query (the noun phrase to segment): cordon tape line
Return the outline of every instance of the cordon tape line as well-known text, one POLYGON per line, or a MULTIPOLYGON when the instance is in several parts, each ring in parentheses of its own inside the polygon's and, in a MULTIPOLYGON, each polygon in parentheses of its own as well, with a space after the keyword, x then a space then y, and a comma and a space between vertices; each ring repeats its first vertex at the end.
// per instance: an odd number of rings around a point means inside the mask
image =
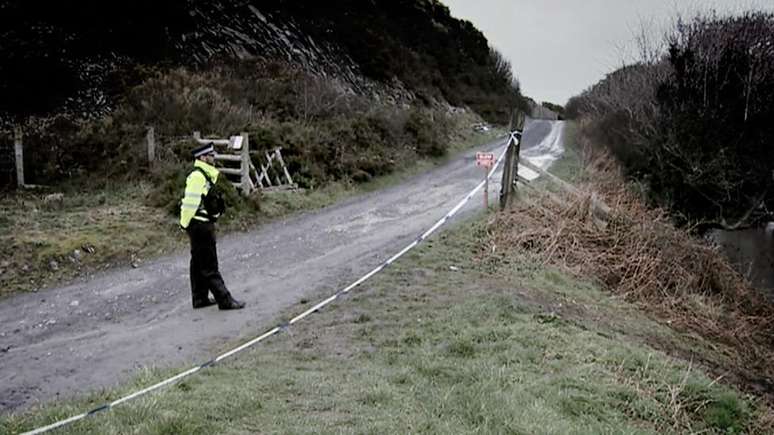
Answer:
MULTIPOLYGON (((443 217, 421 235, 400 251, 348 286, 310 308, 292 319, 288 322, 274 327, 263 334, 209 361, 194 367, 153 385, 88 411, 24 433, 22 435, 40 434, 56 429, 110 409, 114 407, 178 381, 246 349, 282 331, 286 330, 292 325, 334 301, 383 270, 399 258, 415 247, 452 218, 477 192, 483 188, 485 181, 481 181, 471 192, 443 217)), ((497 159, 487 175, 487 180, 493 176, 508 148, 506 148, 497 159)))

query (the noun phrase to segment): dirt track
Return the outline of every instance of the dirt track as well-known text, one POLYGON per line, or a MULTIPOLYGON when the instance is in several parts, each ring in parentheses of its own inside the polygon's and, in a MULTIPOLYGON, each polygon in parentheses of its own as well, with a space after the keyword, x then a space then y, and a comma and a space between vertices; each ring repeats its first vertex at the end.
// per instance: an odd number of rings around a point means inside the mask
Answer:
MULTIPOLYGON (((138 368, 148 366, 188 366, 206 361, 231 342, 251 338, 276 325, 278 313, 296 304, 303 312, 302 300, 322 293, 330 294, 356 279, 399 250, 441 217, 482 179, 482 170, 474 165, 474 151, 489 150, 499 154, 504 147, 504 140, 462 154, 445 165, 391 188, 353 198, 338 205, 271 224, 251 232, 224 236, 218 241, 221 270, 233 295, 249 304, 243 311, 225 312, 213 308, 191 310, 187 251, 153 261, 139 268, 112 270, 83 283, 8 298, 0 307, 0 412, 7 412, 102 387, 108 387, 131 377, 138 368)), ((544 141, 561 141, 561 123, 535 121, 528 123, 522 150, 532 148, 544 141)), ((482 200, 478 196, 463 209, 463 214, 480 209, 482 200)), ((497 201, 499 178, 490 184, 490 202, 497 201)))

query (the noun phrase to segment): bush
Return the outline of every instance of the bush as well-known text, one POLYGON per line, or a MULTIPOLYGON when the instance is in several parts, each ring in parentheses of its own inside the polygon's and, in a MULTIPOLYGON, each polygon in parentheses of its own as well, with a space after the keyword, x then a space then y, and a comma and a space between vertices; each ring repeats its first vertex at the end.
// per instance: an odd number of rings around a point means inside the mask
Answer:
MULTIPOLYGON (((447 148, 446 139, 448 124, 441 122, 436 122, 432 115, 418 110, 413 110, 409 115, 407 122, 406 129, 410 136, 417 153, 421 156, 438 157, 445 155, 447 148)), ((440 117, 442 120, 446 117, 440 117)))
MULTIPOLYGON (((349 94, 333 81, 311 76, 286 64, 249 61, 198 72, 183 68, 156 73, 128 93, 123 104, 109 117, 92 121, 79 121, 63 116, 35 121, 38 133, 30 132, 26 140, 30 150, 28 162, 47 162, 30 168, 36 182, 58 184, 65 178, 95 186, 116 178, 135 181, 151 180, 154 187, 147 203, 175 213, 191 162, 190 151, 194 145, 191 135, 195 129, 206 135, 225 137, 244 131, 250 134, 251 155, 256 164, 279 146, 294 180, 302 187, 314 188, 339 180, 361 182, 392 172, 396 168, 419 157, 437 157, 445 154, 450 123, 448 115, 437 110, 410 108, 387 104, 376 105, 365 97, 349 94), (148 125, 155 127, 157 161, 152 169, 146 162, 145 137, 148 125)), ((231 206, 235 208, 239 198, 234 196, 231 206)), ((247 208, 257 209, 256 203, 247 208)))
POLYGON ((648 184, 650 197, 660 205, 668 207, 681 219, 714 221, 719 225, 731 228, 753 221, 751 214, 760 208, 771 209, 774 204, 774 191, 770 190, 774 159, 774 124, 774 50, 774 14, 750 12, 736 17, 699 16, 689 23, 679 23, 667 40, 669 51, 664 57, 619 69, 567 104, 567 115, 583 120, 585 133, 598 143, 607 146, 624 166, 626 174, 648 184))
POLYGON ((222 75, 217 71, 206 73, 193 73, 186 69, 176 69, 147 81, 130 91, 123 106, 118 110, 116 117, 124 123, 132 125, 152 125, 160 131, 172 136, 190 135, 194 131, 200 131, 206 134, 218 134, 222 135, 243 130, 254 118, 248 106, 236 105, 225 95, 221 88, 222 75))
POLYGON ((763 47, 774 47, 774 14, 750 13, 741 16, 720 19, 700 17, 677 30, 670 40, 669 62, 673 69, 671 80, 665 82, 658 88, 657 101, 662 111, 661 134, 655 141, 651 179, 652 190, 657 197, 668 196, 686 214, 693 217, 711 217, 731 226, 737 221, 745 220, 749 211, 755 209, 765 201, 774 206, 774 192, 769 192, 774 164, 774 127, 771 122, 774 117, 774 51, 763 47))

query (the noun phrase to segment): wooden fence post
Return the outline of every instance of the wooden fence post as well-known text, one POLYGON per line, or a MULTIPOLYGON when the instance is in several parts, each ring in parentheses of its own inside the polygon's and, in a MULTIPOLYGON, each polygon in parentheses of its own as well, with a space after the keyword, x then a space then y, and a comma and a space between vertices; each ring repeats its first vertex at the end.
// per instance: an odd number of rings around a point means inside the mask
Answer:
MULTIPOLYGON (((268 169, 270 169, 274 172, 275 178, 275 182, 277 186, 281 186, 282 184, 278 171, 272 164, 273 159, 277 156, 273 155, 270 155, 267 151, 265 154, 265 158, 267 159, 267 165, 268 169)), ((267 171, 267 176, 268 174, 268 170, 267 171)))
POLYGON ((512 153, 512 138, 509 138, 507 148, 506 155, 504 163, 501 183, 500 206, 501 211, 506 209, 508 203, 508 199, 511 194, 512 184, 508 181, 512 179, 511 171, 512 167, 511 163, 513 158, 512 153))
POLYGON ((277 158, 282 167, 287 180, 289 184, 289 185, 293 185, 294 183, 287 168, 283 159, 281 155, 280 148, 276 148, 275 151, 276 158, 277 158))
POLYGON ((252 185, 249 174, 250 168, 249 141, 249 137, 247 132, 242 132, 241 134, 243 138, 241 152, 241 181, 242 191, 245 196, 249 195, 251 192, 252 185))
POLYGON ((511 124, 514 128, 511 130, 504 165, 501 186, 500 207, 502 211, 511 206, 516 195, 516 187, 515 182, 518 178, 518 168, 521 139, 525 118, 523 112, 518 112, 515 124, 511 120, 511 124))
POLYGON ((520 150, 524 126, 525 120, 525 115, 523 112, 519 112, 517 116, 516 127, 515 131, 516 135, 516 141, 513 162, 512 177, 513 193, 512 198, 518 198, 518 186, 517 182, 518 178, 518 169, 520 161, 520 150))
POLYGON ((155 163, 155 132, 154 127, 148 127, 146 136, 147 154, 148 162, 151 167, 155 163))
POLYGON ((488 212, 489 208, 489 187, 488 183, 489 175, 489 167, 485 165, 484 170, 485 168, 484 177, 484 210, 488 212))
POLYGON ((23 146, 23 135, 22 130, 19 126, 14 129, 15 160, 17 180, 17 185, 20 189, 25 186, 24 169, 23 146))

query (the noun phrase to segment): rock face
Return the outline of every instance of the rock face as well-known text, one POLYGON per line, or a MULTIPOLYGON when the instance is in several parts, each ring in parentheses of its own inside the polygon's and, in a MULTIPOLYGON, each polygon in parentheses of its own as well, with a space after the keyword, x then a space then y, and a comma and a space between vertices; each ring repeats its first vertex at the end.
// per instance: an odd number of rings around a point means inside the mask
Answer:
POLYGON ((128 87, 141 80, 144 66, 155 65, 196 67, 235 59, 256 58, 288 61, 322 77, 331 77, 358 93, 369 93, 376 82, 409 95, 422 91, 423 98, 444 97, 454 104, 465 103, 449 99, 461 83, 468 89, 482 89, 493 94, 508 93, 511 85, 507 80, 488 79, 493 68, 487 40, 471 24, 451 17, 447 8, 436 0, 344 0, 332 3, 309 0, 216 0, 205 2, 186 0, 111 2, 84 0, 76 2, 44 2, 40 0, 11 0, 0 3, 0 84, 0 121, 64 111, 81 117, 100 116, 110 111, 112 103, 128 87), (486 84, 476 83, 482 76, 491 82, 486 84))

